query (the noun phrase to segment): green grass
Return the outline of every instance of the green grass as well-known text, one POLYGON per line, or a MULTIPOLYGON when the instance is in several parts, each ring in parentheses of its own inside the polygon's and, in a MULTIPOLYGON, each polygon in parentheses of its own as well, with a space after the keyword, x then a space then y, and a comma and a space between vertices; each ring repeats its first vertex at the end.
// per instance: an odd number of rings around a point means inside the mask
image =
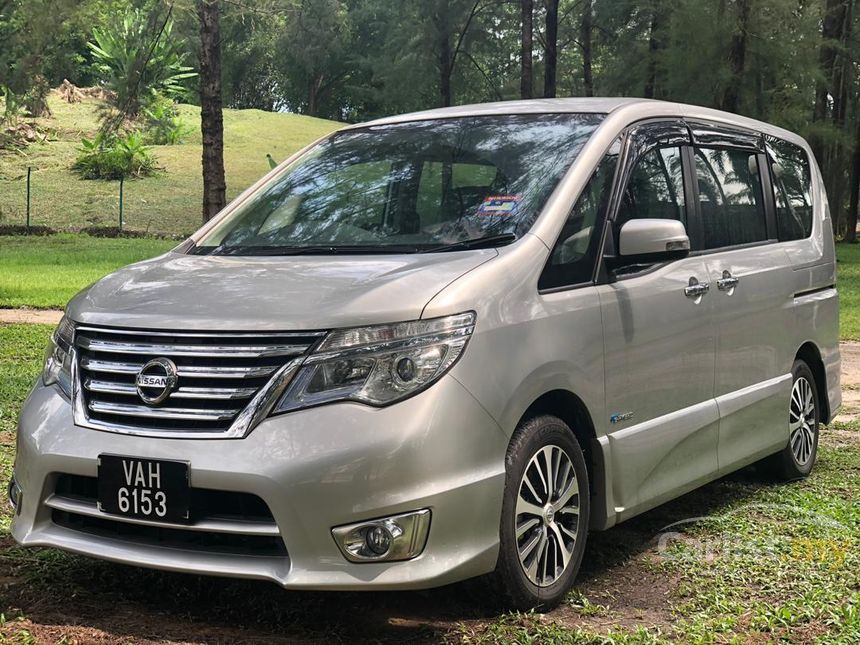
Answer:
MULTIPOLYGON (((25 224, 27 167, 33 167, 31 224, 64 229, 92 226, 116 226, 118 219, 118 182, 80 180, 70 169, 82 137, 92 137, 97 129, 96 102, 90 99, 78 104, 67 104, 52 95, 49 101, 53 116, 38 122, 49 134, 47 142, 34 144, 21 151, 0 151, 0 225, 25 224)), ((154 154, 164 171, 151 178, 125 181, 124 189, 124 224, 128 229, 186 235, 200 226, 202 197, 200 113, 198 107, 182 105, 179 112, 194 132, 181 145, 153 147, 154 154)), ((339 127, 336 122, 296 115, 264 112, 257 110, 228 110, 224 111, 226 175, 228 199, 233 198, 268 171, 267 152, 279 161, 308 143, 339 127)))
POLYGON ((840 299, 840 335, 843 340, 860 340, 860 245, 837 244, 838 274, 838 287, 840 299))
POLYGON ((50 236, 0 236, 0 307, 62 308, 74 294, 87 285, 122 266, 163 253, 178 243, 168 240, 148 238, 92 238, 85 235, 61 234, 50 236))

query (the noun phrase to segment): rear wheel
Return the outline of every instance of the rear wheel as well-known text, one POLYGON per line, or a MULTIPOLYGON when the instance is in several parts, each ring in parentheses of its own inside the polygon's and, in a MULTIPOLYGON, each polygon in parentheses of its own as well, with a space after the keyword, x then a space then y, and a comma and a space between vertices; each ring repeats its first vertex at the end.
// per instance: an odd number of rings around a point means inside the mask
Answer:
POLYGON ((526 421, 519 427, 510 444, 506 458, 506 481, 500 530, 500 551, 496 569, 492 576, 496 590, 508 608, 520 610, 551 608, 562 600, 572 584, 580 567, 588 529, 589 507, 589 490, 588 475, 582 450, 569 427, 557 417, 541 416, 526 421))
POLYGON ((775 475, 783 479, 796 479, 808 476, 813 468, 817 454, 820 415, 818 394, 814 377, 810 368, 803 360, 796 360, 792 369, 793 379, 788 412, 788 443, 785 448, 770 459, 770 465, 775 475))

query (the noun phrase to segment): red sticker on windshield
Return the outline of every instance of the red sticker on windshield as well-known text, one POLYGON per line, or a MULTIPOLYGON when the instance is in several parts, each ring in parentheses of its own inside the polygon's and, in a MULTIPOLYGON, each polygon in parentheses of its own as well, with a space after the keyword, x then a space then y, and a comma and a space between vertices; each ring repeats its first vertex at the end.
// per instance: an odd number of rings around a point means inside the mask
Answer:
POLYGON ((509 215, 515 210, 522 197, 521 195, 493 195, 485 197, 478 209, 476 214, 485 215, 509 215))

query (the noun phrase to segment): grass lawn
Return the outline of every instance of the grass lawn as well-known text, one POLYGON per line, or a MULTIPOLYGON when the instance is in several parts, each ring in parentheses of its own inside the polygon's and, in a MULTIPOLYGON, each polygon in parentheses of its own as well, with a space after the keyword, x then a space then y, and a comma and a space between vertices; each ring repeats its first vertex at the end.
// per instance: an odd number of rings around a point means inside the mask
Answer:
MULTIPOLYGON (((49 133, 48 141, 17 152, 0 151, 0 225, 25 224, 27 166, 32 167, 32 224, 64 229, 91 226, 116 226, 118 219, 118 182, 82 180, 68 170, 75 158, 82 137, 91 138, 97 129, 96 102, 89 98, 78 104, 67 104, 52 94, 48 102, 54 116, 38 121, 49 133)), ((197 106, 180 105, 180 114, 193 131, 181 145, 152 147, 163 172, 147 179, 126 181, 124 188, 124 221, 126 228, 159 233, 188 234, 200 226, 202 195, 200 114, 197 106)), ((279 161, 308 143, 339 127, 339 123, 303 116, 259 111, 226 109, 224 113, 226 178, 229 200, 270 170, 266 153, 279 161)))
POLYGON ((838 274, 838 288, 840 299, 840 335, 843 340, 860 340, 860 245, 837 244, 838 274))
MULTIPOLYGON (((275 642, 285 638, 307 642, 352 642, 357 635, 375 642, 478 643, 709 643, 784 642, 859 643, 860 635, 860 426, 833 425, 823 432, 818 463, 810 479, 783 484, 770 483, 751 468, 725 478, 605 532, 591 534, 578 584, 563 606, 547 614, 496 614, 480 605, 471 587, 459 586, 414 593, 289 593, 263 582, 207 578, 126 567, 51 550, 18 548, 7 534, 11 515, 5 503, 0 510, 0 643, 57 642, 275 642), (697 522, 663 528, 687 518, 704 518, 697 522)), ((41 367, 42 350, 51 328, 43 325, 0 325, 0 479, 7 482, 14 457, 14 424, 21 403, 41 367)))
POLYGON ((119 267, 160 254, 175 246, 178 242, 151 238, 96 238, 75 234, 62 234, 50 236, 0 236, 0 307, 62 308, 80 289, 119 267))

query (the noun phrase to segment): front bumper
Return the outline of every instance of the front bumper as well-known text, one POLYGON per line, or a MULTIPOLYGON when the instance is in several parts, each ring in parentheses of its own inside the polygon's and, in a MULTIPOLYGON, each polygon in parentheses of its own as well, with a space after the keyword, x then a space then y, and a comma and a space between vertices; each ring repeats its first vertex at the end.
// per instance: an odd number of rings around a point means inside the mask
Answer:
POLYGON ((19 422, 15 478, 23 493, 13 522, 12 535, 21 545, 54 547, 107 560, 174 571, 272 580, 289 589, 366 589, 425 588, 443 585, 491 571, 495 566, 504 478, 505 437, 495 422, 456 380, 447 376, 423 393, 390 407, 380 409, 344 402, 268 418, 244 439, 179 439, 138 437, 75 427, 70 403, 53 387, 36 386, 24 406, 19 422), (268 505, 288 553, 284 557, 221 553, 191 548, 174 548, 82 532, 54 522, 53 511, 44 503, 53 494, 59 474, 95 477, 99 453, 190 461, 192 487, 256 494, 268 505), (422 554, 410 561, 383 563, 348 563, 331 537, 331 527, 424 508, 433 512, 428 539, 422 554))

